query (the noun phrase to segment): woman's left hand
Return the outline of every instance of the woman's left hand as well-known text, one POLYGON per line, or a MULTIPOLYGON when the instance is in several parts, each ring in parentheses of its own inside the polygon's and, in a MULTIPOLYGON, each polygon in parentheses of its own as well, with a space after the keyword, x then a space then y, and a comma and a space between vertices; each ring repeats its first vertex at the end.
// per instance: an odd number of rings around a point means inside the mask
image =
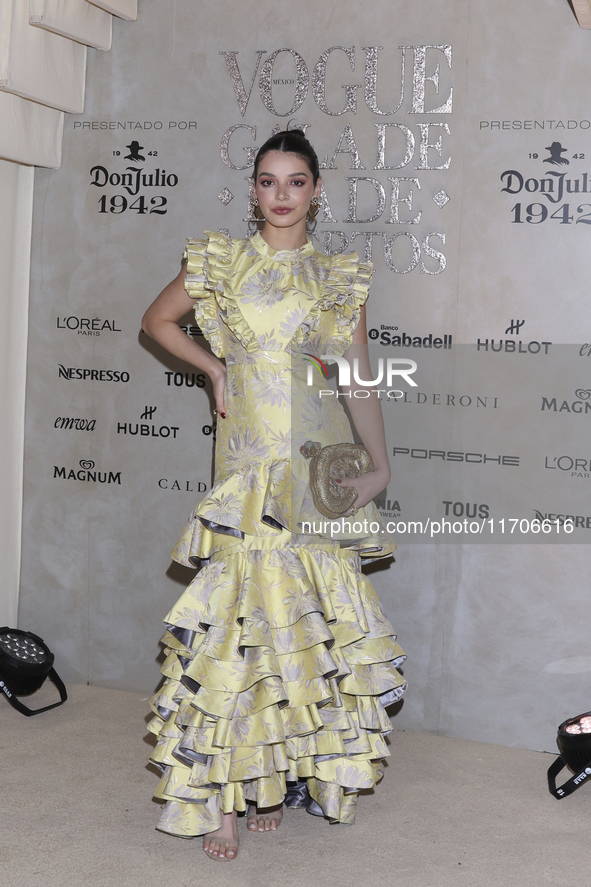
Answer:
POLYGON ((380 492, 386 487, 390 480, 390 468, 385 469, 369 471, 357 478, 344 478, 338 481, 339 486, 346 487, 354 487, 357 491, 358 495, 353 505, 345 514, 350 517, 360 508, 366 505, 380 492))

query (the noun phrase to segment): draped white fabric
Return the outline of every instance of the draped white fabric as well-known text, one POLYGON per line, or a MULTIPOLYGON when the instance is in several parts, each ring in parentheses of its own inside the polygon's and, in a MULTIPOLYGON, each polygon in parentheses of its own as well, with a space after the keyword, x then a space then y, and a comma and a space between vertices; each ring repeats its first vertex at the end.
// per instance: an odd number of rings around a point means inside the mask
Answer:
POLYGON ((0 297, 3 321, 0 330, 0 414, 2 418, 0 454, 5 470, 0 477, 0 576, 0 625, 16 625, 20 574, 24 417, 30 254, 34 166, 57 168, 61 163, 64 112, 81 113, 84 107, 87 46, 105 50, 111 46, 112 14, 129 21, 137 19, 137 0, 114 0, 104 3, 91 3, 86 0, 0 0, 0 297))
POLYGON ((95 5, 123 19, 130 20, 137 20, 137 0, 88 0, 95 5))
POLYGON ((577 17, 579 24, 582 28, 589 29, 591 28, 591 4, 590 0, 572 0, 573 8, 577 17))
POLYGON ((107 12, 84 0, 29 0, 29 20, 31 24, 89 46, 102 50, 110 50, 112 35, 112 16, 107 12))
POLYGON ((2 9, 0 39, 0 87, 6 91, 71 113, 81 113, 84 107, 86 47, 74 41, 40 28, 31 26, 29 22, 29 4, 24 0, 0 0, 2 9))
POLYGON ((62 111, 0 91, 0 158, 32 165, 55 168, 61 165, 62 138, 64 115, 62 111))
MULTIPOLYGON (((2 316, 0 328, 0 378, 4 381, 0 388, 0 414, 2 418, 2 433, 0 437, 0 462, 5 467, 1 477, 0 494, 2 502, 0 513, 0 625, 16 625, 20 568, 24 418, 29 280, 29 267, 34 168, 0 160, 0 192, 3 198, 0 213, 0 297, 2 316)), ((0 121, 0 132, 5 126, 0 121)))

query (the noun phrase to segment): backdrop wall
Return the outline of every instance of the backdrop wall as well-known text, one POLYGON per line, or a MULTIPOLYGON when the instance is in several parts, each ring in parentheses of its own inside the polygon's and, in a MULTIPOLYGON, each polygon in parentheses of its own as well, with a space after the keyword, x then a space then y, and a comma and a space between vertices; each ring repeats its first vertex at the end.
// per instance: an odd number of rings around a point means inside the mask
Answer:
MULTIPOLYGON (((66 120, 63 168, 37 175, 33 237, 23 560, 20 623, 48 640, 65 679, 151 692, 158 679, 156 658, 162 618, 191 575, 166 560, 185 520, 212 480, 211 390, 202 375, 170 359, 138 332, 143 310, 177 271, 185 238, 213 228, 242 237, 248 226, 248 182, 255 147, 293 118, 307 129, 323 163, 324 200, 315 235, 323 251, 359 250, 376 264, 368 315, 374 364, 391 357, 416 360, 416 386, 397 382, 383 404, 394 475, 380 508, 397 526, 401 544, 393 566, 373 568, 372 577, 409 658, 405 672, 411 686, 396 723, 475 739, 553 750, 556 723, 588 706, 589 651, 587 581, 591 511, 586 504, 590 472, 584 442, 591 386, 585 347, 591 336, 585 286, 591 270, 587 194, 591 189, 591 124, 586 106, 589 35, 577 28, 569 5, 558 0, 499 1, 493 20, 485 0, 375 2, 368 14, 353 0, 339 2, 338 11, 296 0, 283 10, 265 0, 252 13, 223 0, 211 8, 180 0, 143 7, 138 24, 116 35, 115 52, 92 56, 85 112, 66 120), (445 519, 476 519, 483 530, 444 528, 445 519), (545 532, 532 526, 546 518, 545 532)), ((201 336, 189 317, 187 335, 201 336)))

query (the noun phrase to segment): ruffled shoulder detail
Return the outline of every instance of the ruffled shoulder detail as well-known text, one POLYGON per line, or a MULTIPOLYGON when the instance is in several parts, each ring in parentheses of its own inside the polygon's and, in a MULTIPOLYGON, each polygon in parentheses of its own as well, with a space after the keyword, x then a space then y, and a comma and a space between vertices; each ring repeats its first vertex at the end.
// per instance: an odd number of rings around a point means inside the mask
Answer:
POLYGON ((233 254, 233 244, 229 238, 218 232, 205 232, 207 240, 187 239, 184 255, 187 265, 187 272, 185 280, 185 288, 189 296, 195 300, 194 312, 197 323, 211 346, 213 353, 219 357, 224 356, 224 347, 219 322, 215 292, 223 287, 230 274, 233 254))
POLYGON ((233 256, 233 244, 232 240, 219 232, 213 232, 205 231, 206 239, 198 240, 187 238, 184 257, 187 263, 187 273, 185 283, 185 289, 191 298, 206 298, 211 294, 207 291, 214 291, 230 275, 233 256))
POLYGON ((361 307, 367 300, 373 272, 373 264, 360 261, 357 252, 334 256, 331 267, 320 298, 313 306, 290 342, 290 346, 300 346, 309 335, 317 330, 324 312, 335 309, 334 332, 331 341, 331 350, 343 352, 350 346, 353 334, 359 321, 361 307))
POLYGON ((367 299, 373 271, 372 263, 360 262, 357 252, 333 256, 332 265, 324 291, 323 300, 329 303, 327 307, 331 307, 335 304, 340 305, 346 304, 359 308, 367 299))
POLYGON ((240 311, 236 300, 229 285, 237 252, 244 246, 244 241, 234 241, 219 232, 205 232, 207 239, 203 240, 188 239, 186 243, 185 256, 187 263, 187 273, 185 281, 185 288, 189 296, 195 300, 195 316, 198 324, 210 344, 215 356, 224 356, 223 341, 219 324, 220 317, 225 325, 231 330, 247 351, 252 352, 257 350, 259 346, 255 335, 240 311))

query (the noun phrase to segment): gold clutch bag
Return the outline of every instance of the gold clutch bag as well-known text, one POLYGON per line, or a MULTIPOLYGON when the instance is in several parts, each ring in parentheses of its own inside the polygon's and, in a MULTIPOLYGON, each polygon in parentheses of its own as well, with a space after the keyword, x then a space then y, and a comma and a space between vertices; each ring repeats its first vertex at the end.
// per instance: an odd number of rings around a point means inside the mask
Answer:
POLYGON ((340 518, 354 503, 358 494, 354 487, 341 487, 335 480, 343 478, 356 478, 374 469, 370 454, 364 446, 350 443, 342 443, 321 447, 319 442, 307 441, 299 450, 306 458, 310 458, 310 488, 316 509, 328 518, 340 518))

